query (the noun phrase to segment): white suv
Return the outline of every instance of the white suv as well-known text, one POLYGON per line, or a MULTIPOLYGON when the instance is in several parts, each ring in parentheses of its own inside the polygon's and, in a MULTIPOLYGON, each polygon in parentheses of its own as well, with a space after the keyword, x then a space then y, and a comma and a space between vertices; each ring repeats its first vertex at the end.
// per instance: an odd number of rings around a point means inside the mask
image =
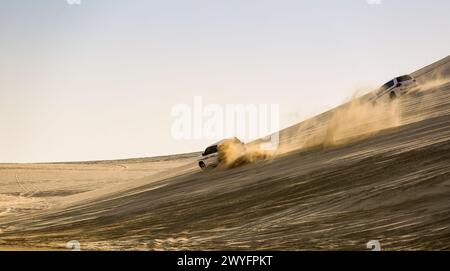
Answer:
POLYGON ((397 77, 383 85, 376 93, 372 99, 372 101, 375 101, 387 94, 388 94, 390 99, 392 100, 406 93, 408 90, 410 88, 416 84, 416 80, 412 77, 409 75, 405 75, 397 77))
POLYGON ((228 148, 233 148, 233 152, 241 152, 237 155, 241 155, 245 150, 245 144, 238 139, 239 138, 234 137, 234 138, 225 139, 218 142, 207 147, 201 155, 198 160, 198 164, 201 169, 205 169, 209 167, 216 167, 226 159, 226 152, 228 148))

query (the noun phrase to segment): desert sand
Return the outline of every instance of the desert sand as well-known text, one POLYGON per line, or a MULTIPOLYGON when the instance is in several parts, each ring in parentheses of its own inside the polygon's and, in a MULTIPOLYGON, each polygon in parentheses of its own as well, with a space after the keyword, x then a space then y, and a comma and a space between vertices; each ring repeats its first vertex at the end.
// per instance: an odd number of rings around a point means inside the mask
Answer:
POLYGON ((197 153, 160 157, 111 161, 35 164, 0 164, 0 248, 6 250, 41 250, 66 249, 67 241, 78 240, 82 250, 243 250, 247 249, 268 250, 367 250, 366 243, 371 240, 379 240, 383 250, 450 250, 450 56, 411 74, 418 79, 419 87, 394 102, 374 105, 363 103, 364 97, 355 99, 337 108, 280 131, 281 149, 270 158, 227 170, 216 169, 203 172, 196 165, 197 153))

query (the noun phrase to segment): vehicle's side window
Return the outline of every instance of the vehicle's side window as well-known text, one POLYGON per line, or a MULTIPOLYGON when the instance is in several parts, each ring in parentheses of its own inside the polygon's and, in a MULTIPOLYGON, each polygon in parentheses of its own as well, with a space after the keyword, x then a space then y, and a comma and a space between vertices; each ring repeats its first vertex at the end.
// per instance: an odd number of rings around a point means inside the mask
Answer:
POLYGON ((382 86, 381 88, 382 90, 386 90, 394 86, 395 84, 394 80, 392 80, 382 86))
POLYGON ((395 85, 395 81, 394 80, 390 80, 392 81, 388 82, 388 88, 390 88, 394 86, 395 85))
POLYGON ((401 76, 397 78, 398 83, 399 82, 402 82, 410 80, 412 80, 412 77, 408 75, 404 75, 406 76, 401 76))
POLYGON ((211 146, 209 147, 205 150, 204 155, 208 155, 214 153, 218 152, 217 151, 217 146, 211 146))

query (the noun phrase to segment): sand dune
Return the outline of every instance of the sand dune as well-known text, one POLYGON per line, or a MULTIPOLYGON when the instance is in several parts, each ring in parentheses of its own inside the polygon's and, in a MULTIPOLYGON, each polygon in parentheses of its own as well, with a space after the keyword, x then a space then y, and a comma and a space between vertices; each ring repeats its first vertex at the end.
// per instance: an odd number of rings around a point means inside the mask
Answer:
POLYGON ((66 242, 77 239, 83 249, 102 250, 165 250, 264 249, 365 250, 368 240, 379 240, 383 250, 450 249, 450 82, 450 56, 414 73, 419 82, 419 87, 394 103, 388 103, 374 106, 357 99, 292 127, 280 131, 281 151, 270 159, 227 170, 200 171, 194 163, 197 153, 178 156, 132 160, 76 163, 19 165, 11 164, 0 165, 0 245, 7 249, 66 249, 66 242))

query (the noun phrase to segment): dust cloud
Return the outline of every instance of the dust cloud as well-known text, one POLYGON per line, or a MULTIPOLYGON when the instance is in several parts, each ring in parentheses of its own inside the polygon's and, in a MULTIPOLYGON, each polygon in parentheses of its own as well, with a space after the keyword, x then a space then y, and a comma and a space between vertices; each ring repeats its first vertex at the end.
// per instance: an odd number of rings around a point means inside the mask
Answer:
POLYGON ((366 96, 361 96, 358 91, 348 102, 333 110, 324 115, 304 121, 299 125, 286 129, 282 137, 287 139, 280 147, 276 154, 280 155, 299 150, 307 150, 313 148, 324 148, 346 144, 372 136, 380 131, 401 125, 401 114, 400 105, 398 100, 390 100, 388 97, 380 99, 375 103, 368 100, 366 96))
POLYGON ((442 76, 437 76, 436 78, 423 82, 411 91, 414 92, 426 92, 434 89, 438 89, 449 83, 450 83, 450 78, 442 76))
POLYGON ((265 150, 260 142, 256 141, 245 145, 241 143, 230 140, 221 145, 219 149, 220 161, 219 169, 227 169, 246 164, 270 159, 279 156, 284 155, 293 151, 314 149, 315 148, 327 148, 346 144, 372 136, 380 131, 402 125, 400 105, 398 99, 392 100, 388 97, 383 97, 374 102, 367 100, 368 95, 363 95, 359 89, 347 102, 326 114, 315 117, 305 121, 298 125, 286 129, 280 132, 281 143, 275 151, 271 151, 265 150))
POLYGON ((221 162, 219 166, 220 169, 228 169, 247 164, 268 159, 273 157, 274 152, 272 151, 264 150, 260 144, 245 144, 231 140, 229 140, 219 146, 219 159, 221 162))
POLYGON ((380 131, 401 125, 401 114, 398 100, 381 99, 373 103, 355 93, 350 101, 344 104, 332 111, 326 116, 318 117, 307 120, 296 126, 291 127, 281 132, 280 137, 289 139, 284 141, 280 142, 280 146, 274 151, 265 150, 260 142, 252 142, 246 145, 242 143, 230 140, 222 144, 219 148, 220 164, 218 169, 228 169, 247 164, 271 159, 288 153, 293 151, 313 149, 314 148, 327 148, 346 144, 372 136, 380 131))
POLYGON ((366 101, 364 99, 354 98, 352 101, 335 111, 332 115, 331 119, 328 123, 323 141, 323 145, 326 146, 345 144, 351 141, 368 137, 382 130, 394 127, 400 125, 400 115, 399 104, 397 100, 392 101, 385 99, 374 104, 366 101))

